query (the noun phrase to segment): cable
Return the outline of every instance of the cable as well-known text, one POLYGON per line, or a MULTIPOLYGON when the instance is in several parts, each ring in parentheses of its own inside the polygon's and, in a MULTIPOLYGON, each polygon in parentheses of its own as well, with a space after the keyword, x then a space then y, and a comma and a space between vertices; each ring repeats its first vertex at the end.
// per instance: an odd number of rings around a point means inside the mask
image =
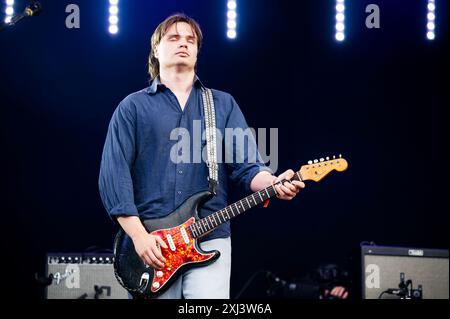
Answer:
POLYGON ((113 253, 113 250, 111 249, 106 248, 95 245, 87 247, 84 251, 84 253, 102 253, 100 252, 107 253, 113 253))
POLYGON ((376 246, 376 243, 373 241, 362 241, 361 243, 360 241, 360 246, 366 245, 371 246, 376 246))
POLYGON ((234 299, 238 299, 242 294, 248 287, 249 285, 256 276, 262 273, 268 274, 272 273, 270 271, 266 270, 260 270, 256 272, 247 280, 247 281, 242 288, 235 297, 234 299))
POLYGON ((378 299, 382 299, 383 294, 388 293, 388 291, 386 290, 384 291, 379 295, 378 299))

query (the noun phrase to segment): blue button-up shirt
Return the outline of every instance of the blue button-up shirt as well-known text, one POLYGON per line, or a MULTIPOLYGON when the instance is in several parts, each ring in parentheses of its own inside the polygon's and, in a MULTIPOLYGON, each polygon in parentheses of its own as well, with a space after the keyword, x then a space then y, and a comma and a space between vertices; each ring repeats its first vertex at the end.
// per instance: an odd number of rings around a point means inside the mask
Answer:
MULTIPOLYGON (((156 78, 147 88, 131 94, 121 101, 112 116, 109 126, 104 147, 100 169, 99 182, 100 195, 106 209, 114 221, 117 216, 139 216, 142 220, 166 216, 193 194, 208 189, 208 169, 201 154, 193 154, 197 151, 191 146, 199 145, 198 149, 206 148, 206 142, 200 136, 200 141, 194 141, 194 130, 203 132, 205 128, 201 88, 202 84, 196 75, 194 84, 184 109, 182 109, 174 93, 156 78), (190 149, 179 148, 181 140, 189 134, 190 149)), ((262 170, 272 171, 262 162, 258 152, 255 161, 248 157, 248 148, 257 148, 253 137, 248 139, 244 149, 235 139, 223 143, 234 143, 233 152, 233 161, 228 164, 223 155, 219 161, 219 173, 217 195, 203 205, 199 211, 199 216, 204 217, 221 209, 228 205, 228 188, 234 184, 242 186, 247 194, 251 192, 250 184, 254 176, 262 170)), ((240 128, 246 130, 248 126, 238 105, 230 94, 216 90, 212 90, 214 101, 217 128, 225 138, 225 128, 240 128)), ((229 222, 222 225, 203 239, 221 238, 230 236, 230 227, 229 222)), ((227 148, 218 140, 218 152, 227 148)))

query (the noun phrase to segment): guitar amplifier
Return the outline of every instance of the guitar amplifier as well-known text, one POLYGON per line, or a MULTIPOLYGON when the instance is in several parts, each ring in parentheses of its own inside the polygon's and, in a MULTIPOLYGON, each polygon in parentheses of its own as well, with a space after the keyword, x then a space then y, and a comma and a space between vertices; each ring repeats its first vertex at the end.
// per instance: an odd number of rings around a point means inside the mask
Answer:
POLYGON ((449 267, 448 250, 440 249, 430 249, 380 246, 365 246, 361 246, 362 262, 362 298, 367 299, 448 299, 449 297, 449 267), (409 291, 410 293, 406 296, 401 292, 409 291))
POLYGON ((115 276, 113 264, 114 258, 114 254, 96 253, 85 254, 79 253, 62 254, 58 253, 56 254, 47 254, 46 275, 52 281, 46 288, 45 299, 129 299, 128 292, 119 283, 115 276))

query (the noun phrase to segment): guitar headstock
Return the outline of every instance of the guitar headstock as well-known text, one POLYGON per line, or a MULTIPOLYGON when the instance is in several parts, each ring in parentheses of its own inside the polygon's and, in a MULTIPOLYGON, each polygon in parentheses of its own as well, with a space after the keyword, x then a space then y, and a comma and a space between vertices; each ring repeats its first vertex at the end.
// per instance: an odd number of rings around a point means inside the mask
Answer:
POLYGON ((347 161, 339 155, 340 156, 336 158, 334 155, 332 159, 328 158, 330 157, 322 158, 319 160, 309 161, 307 165, 303 165, 300 169, 300 173, 304 181, 305 180, 312 180, 317 182, 322 179, 332 171, 335 170, 339 172, 345 171, 348 167, 347 161))

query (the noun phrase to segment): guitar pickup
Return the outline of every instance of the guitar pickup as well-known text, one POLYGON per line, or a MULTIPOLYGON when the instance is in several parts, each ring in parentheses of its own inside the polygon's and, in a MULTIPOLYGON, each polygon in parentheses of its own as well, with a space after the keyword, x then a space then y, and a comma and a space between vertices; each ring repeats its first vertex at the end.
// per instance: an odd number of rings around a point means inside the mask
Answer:
POLYGON ((182 236, 185 243, 185 244, 189 244, 189 238, 186 231, 184 227, 181 227, 180 230, 182 236))
POLYGON ((171 235, 169 234, 166 235, 167 241, 171 250, 174 251, 176 250, 176 248, 173 240, 171 235))

